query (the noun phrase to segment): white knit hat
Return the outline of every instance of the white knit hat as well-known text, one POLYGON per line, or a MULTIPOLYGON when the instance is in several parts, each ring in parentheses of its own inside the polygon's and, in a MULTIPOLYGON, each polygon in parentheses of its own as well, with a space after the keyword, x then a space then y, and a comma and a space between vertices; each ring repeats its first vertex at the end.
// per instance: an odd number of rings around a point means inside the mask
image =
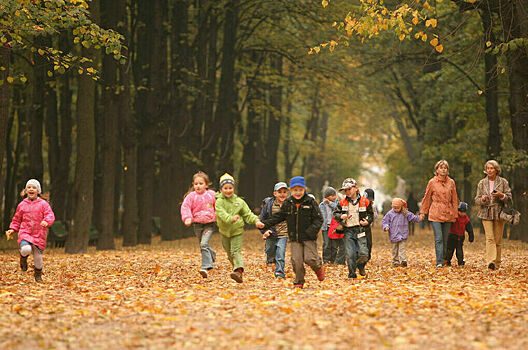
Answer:
POLYGON ((37 187, 38 193, 42 193, 41 186, 39 181, 35 179, 31 179, 26 182, 26 187, 27 189, 28 185, 35 185, 33 186, 37 187))

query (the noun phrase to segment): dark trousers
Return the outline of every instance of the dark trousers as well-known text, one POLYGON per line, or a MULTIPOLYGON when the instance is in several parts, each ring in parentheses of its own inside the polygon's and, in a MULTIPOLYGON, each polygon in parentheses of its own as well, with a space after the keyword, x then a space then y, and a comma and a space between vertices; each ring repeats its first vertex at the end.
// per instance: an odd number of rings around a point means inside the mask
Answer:
POLYGON ((341 265, 345 265, 345 254, 344 243, 343 238, 339 239, 329 239, 330 252, 329 261, 332 263, 341 265))
POLYGON ((456 249, 456 256, 458 261, 458 265, 463 265, 466 263, 464 262, 463 243, 466 236, 461 236, 453 233, 449 233, 447 244, 446 256, 447 264, 450 264, 453 254, 456 249))
POLYGON ((330 239, 328 236, 328 229, 324 230, 322 230, 323 242, 323 249, 322 253, 323 257, 323 262, 325 263, 332 262, 334 261, 330 258, 331 256, 331 252, 330 239))
POLYGON ((372 233, 370 225, 369 227, 365 229, 366 236, 367 240, 368 254, 368 260, 369 262, 371 258, 372 246, 372 233))

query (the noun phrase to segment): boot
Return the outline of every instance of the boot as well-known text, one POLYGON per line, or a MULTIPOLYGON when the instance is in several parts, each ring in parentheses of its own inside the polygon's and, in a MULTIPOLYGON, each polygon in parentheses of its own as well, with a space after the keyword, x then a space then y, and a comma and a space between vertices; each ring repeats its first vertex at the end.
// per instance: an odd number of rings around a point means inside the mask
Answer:
POLYGON ((34 273, 35 281, 39 283, 42 283, 43 281, 41 276, 42 274, 42 269, 40 269, 34 268, 34 273))
POLYGON ((28 268, 27 263, 28 256, 23 257, 25 256, 20 255, 20 266, 22 270, 23 271, 27 271, 28 268))
POLYGON ((238 268, 230 274, 230 277, 238 283, 242 283, 243 282, 243 278, 242 275, 243 271, 242 268, 238 268))
POLYGON ((359 265, 358 266, 359 274, 362 276, 366 276, 365 265, 363 264, 359 265))

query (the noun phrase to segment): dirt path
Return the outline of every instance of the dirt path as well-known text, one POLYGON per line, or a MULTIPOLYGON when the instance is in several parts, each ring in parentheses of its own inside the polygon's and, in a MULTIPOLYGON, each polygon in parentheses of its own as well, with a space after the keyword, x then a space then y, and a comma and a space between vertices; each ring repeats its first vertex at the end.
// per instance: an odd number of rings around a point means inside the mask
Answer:
POLYGON ((0 348, 108 349, 127 348, 165 349, 170 348, 239 348, 348 349, 352 348, 437 349, 528 348, 528 244, 505 241, 503 268, 494 272, 486 271, 483 260, 484 236, 477 233, 477 242, 465 250, 468 266, 438 269, 433 267, 434 248, 431 232, 420 232, 410 239, 408 246, 409 268, 390 267, 390 246, 384 234, 377 230, 375 234, 374 258, 368 267, 369 277, 364 279, 348 281, 345 267, 331 266, 327 268, 327 279, 320 283, 310 270, 307 275, 307 283, 304 290, 291 289, 292 275, 288 256, 286 281, 276 280, 264 264, 263 243, 258 232, 246 232, 244 247, 246 271, 244 284, 238 284, 228 278, 230 269, 218 235, 213 236, 212 244, 218 253, 217 268, 206 281, 198 275, 199 247, 194 239, 172 242, 157 242, 151 246, 107 252, 90 251, 85 255, 71 256, 54 249, 45 251, 44 284, 38 285, 33 280, 32 269, 25 273, 19 271, 17 250, 0 252, 0 348))

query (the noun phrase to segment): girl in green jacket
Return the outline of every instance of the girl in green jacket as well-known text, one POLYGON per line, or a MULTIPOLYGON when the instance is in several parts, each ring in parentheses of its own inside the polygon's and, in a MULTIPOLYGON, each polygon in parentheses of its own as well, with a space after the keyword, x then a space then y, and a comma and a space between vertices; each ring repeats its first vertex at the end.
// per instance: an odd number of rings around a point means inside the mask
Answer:
POLYGON ((228 256, 229 261, 233 267, 233 271, 229 276, 240 284, 243 280, 242 276, 244 270, 243 266, 242 245, 242 235, 244 227, 244 222, 251 224, 255 224, 257 228, 263 228, 264 224, 259 219, 250 209, 245 201, 233 193, 235 182, 233 177, 226 173, 220 179, 220 193, 216 193, 215 209, 218 227, 222 237, 222 245, 228 256))

